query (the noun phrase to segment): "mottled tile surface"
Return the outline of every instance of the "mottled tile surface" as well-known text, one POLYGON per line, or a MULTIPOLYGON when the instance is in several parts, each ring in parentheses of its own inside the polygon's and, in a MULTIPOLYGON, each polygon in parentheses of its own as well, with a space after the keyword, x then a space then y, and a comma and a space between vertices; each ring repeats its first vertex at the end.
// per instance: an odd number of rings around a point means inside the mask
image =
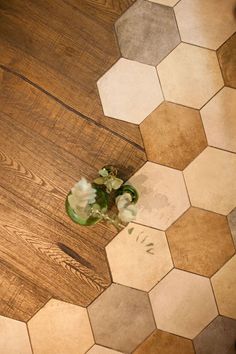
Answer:
POLYGON ((176 3, 180 0, 149 0, 149 1, 160 4, 168 6, 172 6, 176 5, 176 3))
POLYGON ((235 353, 236 329, 236 321, 232 319, 220 316, 218 316, 215 320, 194 339, 194 343, 196 354, 226 354, 235 353))
POLYGON ((50 300, 28 323, 29 331, 34 354, 48 354, 46 353, 55 354, 83 354, 93 345, 94 341, 88 317, 87 311, 85 308, 56 300, 50 300))
POLYGON ((102 347, 104 346, 95 345, 87 352, 85 353, 88 354, 122 354, 122 353, 108 348, 102 347))
POLYGON ((121 351, 130 352, 149 335, 154 331, 155 325, 147 293, 116 284, 112 284, 108 289, 91 304, 88 308, 90 318, 96 343, 102 345, 121 351))
POLYGON ((202 118, 209 145, 234 152, 236 152, 236 89, 225 87, 206 104, 201 111, 202 118))
POLYGON ((0 354, 32 354, 30 343, 28 335, 27 328, 25 323, 8 318, 0 316, 0 354))
POLYGON ((166 100, 195 108, 201 108, 223 85, 223 81, 217 58, 216 53, 207 49, 194 46, 189 44, 181 43, 178 47, 171 52, 157 67, 158 72, 162 86, 164 95, 166 100))
POLYGON ((195 354, 191 340, 181 337, 159 330, 157 330, 140 345, 134 352, 134 354, 195 354))
POLYGON ((204 277, 179 270, 174 269, 158 284, 153 289, 150 293, 150 298, 153 309, 156 322, 157 328, 168 332, 192 339, 207 325, 217 316, 217 310, 214 298, 209 280, 204 277))
POLYGON ((218 306, 220 314, 236 319, 236 255, 235 255, 212 277, 212 283, 218 306))
POLYGON ((178 25, 180 32, 181 38, 183 41, 212 49, 216 49, 235 32, 236 28, 234 15, 235 1, 231 0, 223 1, 225 0, 182 0, 175 6, 175 12, 178 25))
POLYGON ((164 232, 147 227, 131 223, 112 240, 106 248, 106 250, 113 280, 118 283, 142 290, 148 291, 170 270, 173 266, 165 234, 164 232))
POLYGON ((217 53, 219 61, 223 75, 224 81, 226 86, 230 86, 231 87, 236 88, 236 33, 231 37, 218 49, 217 53))
POLYGON ((195 208, 190 208, 187 212, 174 223, 167 231, 167 235, 168 241, 175 266, 178 268, 202 275, 210 277, 235 253, 235 250, 230 231, 226 217, 218 214, 195 208))
POLYGON ((208 146, 184 171, 184 175, 191 203, 194 206, 212 211, 225 215, 226 215, 235 207, 236 195, 236 180, 235 176, 236 166, 236 155, 232 153, 209 147, 208 146))
POLYGON ((140 126, 141 131, 147 156, 150 161, 156 162, 164 165, 182 170, 205 148, 207 144, 203 127, 200 115, 198 111, 193 109, 167 102, 164 102, 144 120, 140 126))
POLYGON ((171 50, 177 46, 180 41, 179 33, 177 27, 174 12, 172 8, 152 3, 152 2, 142 0, 138 0, 119 18, 115 25, 116 31, 121 52, 124 57, 151 65, 157 65, 164 57, 168 55, 171 50))
POLYGON ((189 202, 183 178, 182 172, 164 166, 149 162, 147 162, 129 181, 139 190, 140 194, 138 214, 136 218, 137 223, 143 224, 149 226, 162 230, 166 230, 189 206, 189 202))
POLYGON ((144 64, 121 58, 118 62, 99 79, 97 83, 102 104, 105 115, 126 121, 139 124, 163 101, 163 97, 157 75, 155 68, 144 64))
POLYGON ((232 209, 232 211, 228 216, 228 220, 231 232, 235 246, 236 248, 236 209, 235 207, 233 211, 232 209))

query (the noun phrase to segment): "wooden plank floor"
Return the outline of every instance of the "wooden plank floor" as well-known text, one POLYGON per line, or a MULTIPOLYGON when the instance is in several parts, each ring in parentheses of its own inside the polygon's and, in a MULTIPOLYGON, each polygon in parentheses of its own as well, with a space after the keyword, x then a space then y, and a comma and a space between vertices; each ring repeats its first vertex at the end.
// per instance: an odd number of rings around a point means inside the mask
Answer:
POLYGON ((107 163, 116 164, 123 172, 123 177, 127 178, 143 165, 146 159, 142 146, 139 131, 136 126, 124 125, 117 121, 103 118, 95 87, 97 78, 119 55, 112 31, 112 23, 126 7, 130 5, 131 1, 34 1, 0 1, 1 16, 0 25, 0 203, 0 314, 6 316, 26 321, 46 302, 52 297, 80 305, 86 306, 104 290, 111 283, 104 247, 115 236, 115 231, 104 225, 98 225, 92 228, 83 228, 73 224, 65 214, 64 203, 67 192, 82 175, 88 178, 95 178, 97 170, 107 163), (58 44, 64 41, 63 48, 58 44), (107 35, 107 43, 103 38, 107 35), (66 45, 69 55, 65 52, 66 45), (91 36, 96 35, 98 40, 91 36))

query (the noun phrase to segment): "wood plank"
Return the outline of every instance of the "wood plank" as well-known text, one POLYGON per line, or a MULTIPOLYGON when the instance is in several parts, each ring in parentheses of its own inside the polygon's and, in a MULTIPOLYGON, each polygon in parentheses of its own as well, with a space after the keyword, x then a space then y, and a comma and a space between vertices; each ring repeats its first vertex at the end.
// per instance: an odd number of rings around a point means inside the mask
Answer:
POLYGON ((0 5, 1 20, 0 25, 0 48, 1 54, 0 63, 18 72, 78 111, 119 134, 142 146, 142 141, 138 126, 104 116, 101 105, 96 85, 96 81, 116 62, 120 56, 114 32, 113 23, 127 7, 131 5, 133 0, 100 1, 83 0, 79 1, 69 0, 65 1, 59 0, 51 1, 1 0, 0 5))

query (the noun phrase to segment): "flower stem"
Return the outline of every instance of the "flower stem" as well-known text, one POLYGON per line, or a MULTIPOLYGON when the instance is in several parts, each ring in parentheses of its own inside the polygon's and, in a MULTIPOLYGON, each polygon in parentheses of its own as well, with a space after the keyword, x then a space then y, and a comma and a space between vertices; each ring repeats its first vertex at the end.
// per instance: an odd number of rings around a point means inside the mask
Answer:
POLYGON ((118 230, 121 230, 127 226, 123 224, 116 219, 116 220, 112 218, 107 214, 103 213, 99 210, 94 210, 92 207, 91 210, 91 216, 97 217, 97 216, 101 217, 104 220, 109 222, 115 226, 118 230))

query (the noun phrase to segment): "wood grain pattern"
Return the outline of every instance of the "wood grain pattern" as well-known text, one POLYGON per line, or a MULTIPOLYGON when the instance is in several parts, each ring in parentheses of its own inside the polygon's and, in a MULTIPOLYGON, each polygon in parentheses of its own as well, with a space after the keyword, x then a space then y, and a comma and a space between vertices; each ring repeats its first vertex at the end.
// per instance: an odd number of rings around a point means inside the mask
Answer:
POLYGON ((142 141, 138 126, 129 123, 116 120, 104 116, 96 85, 96 81, 117 61, 120 56, 113 26, 116 20, 135 0, 59 0, 52 1, 46 0, 0 0, 0 48, 1 54, 0 63, 18 72, 78 111, 119 134, 142 146, 142 141))

